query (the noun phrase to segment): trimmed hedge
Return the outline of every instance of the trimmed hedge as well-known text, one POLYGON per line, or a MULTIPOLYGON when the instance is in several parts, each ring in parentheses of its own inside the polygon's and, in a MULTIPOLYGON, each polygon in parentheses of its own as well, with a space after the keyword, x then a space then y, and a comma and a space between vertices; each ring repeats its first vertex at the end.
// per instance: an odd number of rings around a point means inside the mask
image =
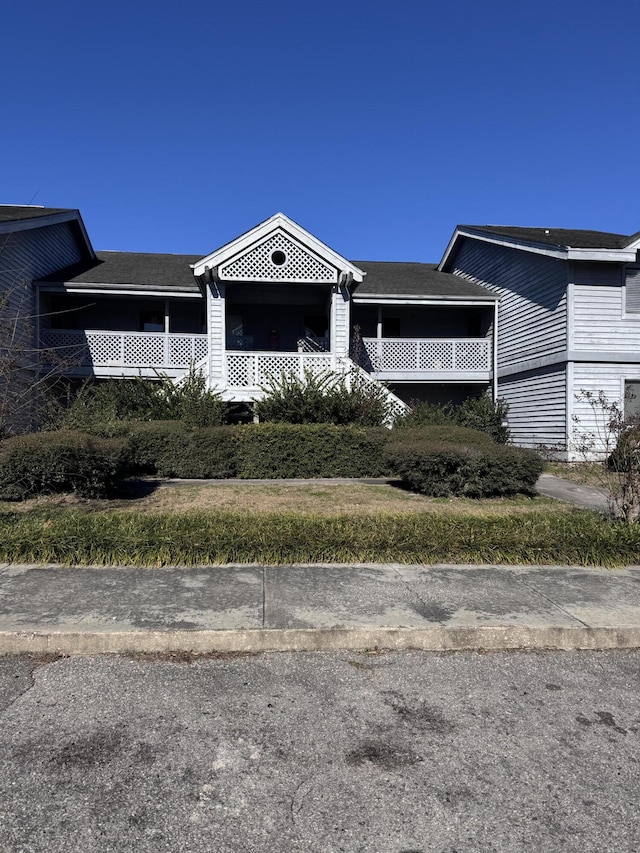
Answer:
POLYGON ((4 440, 0 445, 0 499, 14 501, 40 494, 74 492, 86 498, 108 497, 118 493, 127 472, 126 441, 119 439, 102 439, 82 433, 67 431, 60 431, 21 435, 4 440))
POLYGON ((390 432, 382 427, 339 426, 330 424, 310 424, 298 425, 279 423, 247 425, 238 427, 238 477, 247 478, 365 477, 386 475, 387 470, 384 458, 384 448, 390 432))
POLYGON ((129 456, 131 471, 135 473, 156 474, 163 477, 206 479, 222 479, 236 476, 236 461, 234 428, 226 426, 216 426, 190 430, 181 422, 169 421, 131 424, 129 440, 129 456))
POLYGON ((532 492, 543 464, 536 453, 494 443, 487 434, 457 426, 434 426, 390 431, 381 427, 270 423, 235 426, 214 426, 190 430, 180 421, 118 424, 118 431, 126 434, 121 438, 104 438, 71 431, 32 434, 6 440, 0 446, 0 499, 17 500, 36 494, 70 491, 92 498, 115 495, 127 473, 194 479, 223 479, 232 477, 266 479, 322 477, 376 477, 396 473, 411 490, 434 496, 463 495, 473 497, 532 492))
POLYGON ((188 431, 176 421, 131 425, 130 454, 132 470, 138 473, 150 473, 168 477, 217 479, 231 477, 268 479, 318 477, 359 477, 384 475, 387 471, 384 461, 384 448, 390 434, 387 429, 323 424, 292 425, 288 424, 256 424, 236 426, 211 427, 188 431))
POLYGON ((494 443, 486 434, 463 428, 439 426, 408 431, 406 436, 398 435, 387 447, 387 460, 390 467, 411 490, 434 497, 466 496, 475 498, 534 492, 536 482, 543 468, 542 458, 533 451, 494 443))

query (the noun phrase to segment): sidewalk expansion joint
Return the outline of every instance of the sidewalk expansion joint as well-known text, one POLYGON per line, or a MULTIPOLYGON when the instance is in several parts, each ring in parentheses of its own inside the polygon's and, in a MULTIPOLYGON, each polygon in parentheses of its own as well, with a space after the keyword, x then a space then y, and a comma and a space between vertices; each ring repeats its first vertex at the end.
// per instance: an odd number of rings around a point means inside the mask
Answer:
POLYGON ((509 574, 513 577, 520 583, 545 600, 553 607, 568 618, 578 623, 585 628, 590 628, 591 626, 561 606, 545 593, 536 588, 536 586, 528 582, 518 575, 520 574, 509 570, 509 574))

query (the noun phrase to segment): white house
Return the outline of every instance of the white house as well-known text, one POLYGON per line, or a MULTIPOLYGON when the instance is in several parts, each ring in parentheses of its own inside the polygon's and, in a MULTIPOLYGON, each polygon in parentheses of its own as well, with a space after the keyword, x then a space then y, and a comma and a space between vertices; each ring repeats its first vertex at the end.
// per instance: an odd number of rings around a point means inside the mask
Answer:
POLYGON ((384 383, 397 410, 413 399, 454 402, 487 392, 509 403, 509 424, 515 443, 527 446, 546 445, 570 456, 575 416, 588 428, 592 410, 576 398, 583 388, 622 402, 626 391, 640 390, 640 267, 637 254, 640 237, 589 231, 488 226, 457 226, 440 264, 348 260, 283 214, 277 214, 212 252, 201 256, 93 251, 79 211, 0 205, 0 288, 34 320, 29 332, 41 362, 23 363, 23 376, 57 372, 72 381, 85 377, 112 378, 166 374, 178 382, 193 363, 206 375, 209 385, 230 401, 247 402, 259 398, 269 377, 289 371, 357 372, 367 381, 384 383))
POLYGON ((44 361, 39 370, 53 369, 71 379, 167 375, 178 381, 193 363, 206 375, 209 386, 231 402, 258 399, 268 378, 289 370, 303 376, 305 371, 359 372, 364 381, 384 382, 395 407, 402 410, 409 399, 457 400, 492 389, 496 296, 486 289, 436 269, 436 265, 349 261, 281 213, 274 216, 215 251, 203 256, 106 252, 94 253, 77 211, 53 211, 42 208, 0 207, 6 241, 0 259, 6 271, 5 288, 20 280, 33 296, 34 333, 44 361))

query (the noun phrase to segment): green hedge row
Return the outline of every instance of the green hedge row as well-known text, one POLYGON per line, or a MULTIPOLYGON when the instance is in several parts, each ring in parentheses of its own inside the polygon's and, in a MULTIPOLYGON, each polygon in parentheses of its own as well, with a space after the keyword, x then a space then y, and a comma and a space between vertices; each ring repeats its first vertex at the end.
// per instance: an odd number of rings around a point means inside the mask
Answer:
POLYGON ((361 477, 384 475, 387 471, 384 459, 384 449, 389 433, 383 428, 342 427, 326 424, 309 425, 273 424, 209 427, 188 432, 180 423, 137 424, 133 427, 129 441, 132 470, 142 473, 154 473, 166 477, 219 479, 231 477, 252 478, 361 477))
POLYGON ((299 425, 270 423, 253 425, 204 427, 190 430, 180 421, 162 422, 135 422, 119 425, 117 438, 105 438, 72 431, 46 432, 7 439, 0 444, 0 500, 19 500, 36 494, 72 491, 91 498, 116 494, 127 475, 150 474, 165 477, 204 479, 245 478, 372 477, 396 474, 414 491, 436 496, 464 495, 476 497, 532 491, 543 464, 536 453, 494 443, 487 434, 457 426, 433 426, 389 431, 385 428, 315 424, 299 425))

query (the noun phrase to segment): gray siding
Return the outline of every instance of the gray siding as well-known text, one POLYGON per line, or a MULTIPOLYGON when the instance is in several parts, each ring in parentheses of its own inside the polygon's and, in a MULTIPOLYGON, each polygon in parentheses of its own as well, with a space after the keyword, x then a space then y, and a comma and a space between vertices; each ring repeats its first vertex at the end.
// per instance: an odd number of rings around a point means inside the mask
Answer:
POLYGON ((508 419, 512 443, 527 447, 543 447, 566 451, 566 372, 563 368, 541 369, 520 374, 500 380, 497 395, 509 405, 508 419))
POLYGON ((35 299, 32 281, 81 260, 82 254, 68 222, 28 230, 23 230, 0 235, 0 348, 0 415, 14 431, 26 428, 33 415, 27 402, 34 396, 30 393, 36 370, 37 354, 34 332, 35 299))
POLYGON ((573 275, 573 338, 570 349, 609 353, 638 351, 640 347, 640 313, 625 313, 625 297, 624 278, 620 266, 613 264, 575 264, 573 275))
POLYGON ((576 363, 573 367, 573 379, 569 397, 570 414, 572 423, 572 442, 574 450, 574 458, 579 459, 584 455, 579 447, 592 440, 594 444, 593 449, 595 456, 606 452, 608 416, 599 404, 591 405, 586 397, 588 392, 596 401, 601 393, 609 404, 615 404, 624 411, 624 399, 625 381, 640 381, 640 364, 621 363, 609 364, 586 363, 576 363))
POLYGON ((467 238, 463 243, 453 262, 452 272, 481 285, 500 295, 498 327, 499 331, 498 368, 517 364, 522 361, 564 352, 567 346, 567 268, 565 262, 552 258, 467 238))

